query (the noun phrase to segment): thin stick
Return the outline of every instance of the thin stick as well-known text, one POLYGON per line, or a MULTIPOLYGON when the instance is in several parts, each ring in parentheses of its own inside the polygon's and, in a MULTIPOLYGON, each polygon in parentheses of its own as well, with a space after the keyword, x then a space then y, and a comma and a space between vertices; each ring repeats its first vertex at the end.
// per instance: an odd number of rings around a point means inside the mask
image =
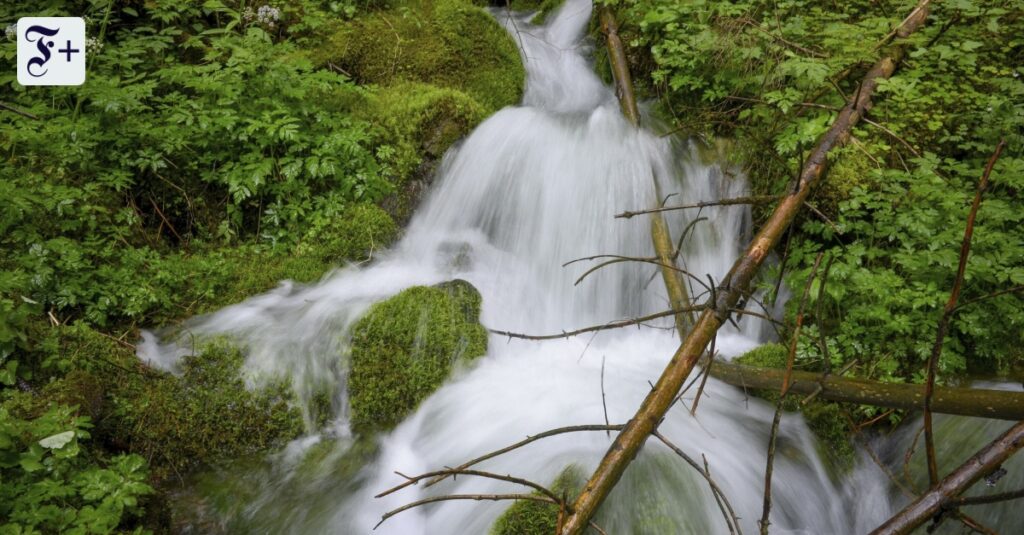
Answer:
POLYGON ((963 497, 955 497, 947 500, 946 505, 953 507, 990 504, 1017 499, 1024 498, 1024 488, 1019 490, 995 494, 981 496, 963 497))
POLYGON ((374 526, 374 530, 390 518, 400 513, 413 508, 432 503, 455 500, 495 501, 508 500, 527 500, 547 503, 559 505, 558 501, 548 497, 532 494, 467 494, 463 495, 446 495, 431 497, 413 502, 392 510, 384 514, 379 522, 374 526))
POLYGON ((426 473, 412 477, 396 472, 394 472, 407 480, 403 483, 386 490, 374 496, 376 498, 381 498, 389 495, 415 484, 424 479, 440 476, 457 475, 468 475, 481 477, 514 483, 532 488, 545 495, 555 500, 559 500, 559 497, 545 487, 534 482, 525 479, 483 471, 462 469, 450 469, 435 471, 426 473))
POLYGON ((722 199, 714 201, 702 201, 690 204, 673 206, 665 206, 651 209, 632 211, 626 211, 616 215, 615 218, 620 218, 629 219, 638 215, 658 213, 677 210, 695 209, 699 209, 707 207, 754 204, 758 204, 776 201, 780 198, 779 196, 765 195, 758 195, 756 196, 750 196, 722 199))
MULTIPOLYGON (((610 426, 609 420, 606 401, 606 397, 604 387, 605 358, 605 355, 602 355, 601 371, 600 376, 601 395, 605 424, 610 426)), ((606 434, 610 439, 610 430, 608 430, 606 434)))
POLYGON ((708 362, 704 369, 700 383, 691 408, 691 416, 695 416, 696 411, 703 392, 709 375, 715 359, 715 346, 717 339, 717 332, 712 339, 710 345, 708 362))
POLYGON ((778 431, 781 420, 784 400, 789 392, 792 382, 792 373, 794 365, 798 341, 804 318, 804 311, 811 287, 824 253, 819 251, 803 291, 787 358, 786 370, 780 390, 780 396, 776 404, 776 408, 773 418, 769 440, 765 476, 763 506, 761 519, 759 523, 761 535, 767 535, 770 523, 770 513, 772 504, 771 493, 771 483, 778 431))
POLYGON ((1024 285, 1020 285, 988 294, 980 297, 962 302, 956 307, 955 311, 958 311, 963 308, 975 303, 992 298, 1007 294, 1024 292, 1024 285))
POLYGON ((720 499, 719 506, 722 512, 730 532, 741 535, 740 526, 736 515, 729 501, 722 490, 710 475, 710 471, 706 469, 706 458, 704 458, 705 464, 704 469, 693 459, 664 436, 659 431, 655 430, 651 435, 657 438, 664 444, 698 472, 708 483, 716 499, 720 499))
POLYGON ((642 324, 651 320, 675 315, 684 312, 702 311, 707 307, 703 306, 694 306, 680 309, 669 310, 632 319, 622 320, 617 320, 601 325, 592 326, 565 332, 559 334, 543 335, 531 335, 491 329, 488 331, 494 334, 520 339, 531 340, 548 340, 566 338, 590 332, 600 331, 620 328, 628 326, 642 324))
POLYGON ((963 282, 977 215, 981 202, 983 193, 987 189, 991 172, 1005 145, 1005 141, 1001 139, 989 160, 979 181, 968 217, 960 252, 958 268, 949 299, 944 308, 936 333, 936 339, 928 362, 924 406, 925 441, 930 482, 934 486, 939 480, 939 476, 934 445, 932 414, 932 401, 938 361, 942 351, 943 343, 951 318, 957 306, 963 282))
POLYGON ((0 102, 0 109, 6 110, 21 116, 34 120, 40 120, 40 117, 33 114, 10 105, 4 102, 0 102))
MULTIPOLYGON (((527 445, 538 440, 562 434, 576 432, 599 431, 620 431, 625 425, 579 425, 552 429, 529 437, 528 438, 506 447, 486 454, 471 460, 457 467, 449 470, 463 470, 487 460, 504 454, 527 445)), ((429 487, 445 479, 448 475, 439 475, 427 483, 424 487, 429 487)))

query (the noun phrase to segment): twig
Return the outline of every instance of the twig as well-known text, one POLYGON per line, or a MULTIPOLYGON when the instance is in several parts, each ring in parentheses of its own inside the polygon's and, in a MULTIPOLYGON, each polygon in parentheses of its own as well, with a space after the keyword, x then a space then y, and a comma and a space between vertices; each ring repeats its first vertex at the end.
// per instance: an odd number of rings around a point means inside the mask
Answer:
POLYGON ((491 329, 488 331, 494 334, 505 336, 512 338, 531 340, 546 340, 566 338, 590 332, 607 330, 620 328, 628 326, 642 324, 648 321, 664 317, 673 316, 680 313, 698 311, 704 310, 707 307, 702 305, 664 311, 632 319, 622 320, 616 320, 605 324, 592 326, 565 332, 559 334, 545 335, 531 335, 491 329))
POLYGON ((696 203, 673 206, 664 206, 645 210, 627 211, 615 215, 615 218, 620 218, 629 219, 638 215, 658 213, 677 210, 698 209, 707 207, 754 204, 766 203, 779 200, 779 196, 765 195, 750 196, 722 199, 714 201, 701 201, 696 203))
MULTIPOLYGON (((620 431, 625 425, 579 425, 552 429, 529 437, 528 438, 506 447, 486 454, 471 460, 457 467, 449 470, 463 470, 479 463, 501 455, 527 445, 538 440, 562 434, 576 432, 599 431, 620 431)), ((429 487, 445 479, 448 475, 439 475, 427 483, 424 487, 429 487)))
POLYGON ((389 495, 415 484, 424 479, 452 475, 469 475, 509 482, 529 487, 557 501, 559 497, 547 488, 534 482, 525 479, 483 471, 462 469, 445 469, 426 473, 412 477, 396 472, 394 472, 407 480, 403 483, 393 487, 374 496, 376 498, 381 498, 389 495))
POLYGON ((656 430, 651 433, 698 472, 708 483, 723 515, 730 533, 742 535, 738 519, 729 501, 722 490, 713 479, 707 466, 707 461, 705 456, 704 459, 705 464, 703 469, 698 463, 659 432, 656 430))
POLYGON ((767 535, 770 523, 771 499, 771 483, 778 431, 781 420, 784 401, 790 389, 797 345, 804 318, 804 310, 812 284, 825 252, 819 252, 814 263, 803 291, 787 358, 786 369, 780 391, 780 396, 777 402, 769 437, 765 477, 763 506, 761 519, 759 522, 761 535, 767 535))
POLYGON ((565 267, 574 263, 587 260, 594 260, 600 258, 610 258, 613 259, 602 263, 589 269, 585 272, 574 282, 574 286, 579 284, 590 274, 602 268, 612 264, 626 262, 635 262, 648 263, 680 273, 703 285, 703 281, 699 277, 688 271, 673 265, 662 262, 655 258, 645 257, 634 257, 619 255, 595 255, 595 256, 576 259, 565 263, 562 267, 565 267))
POLYGON ((14 113, 21 116, 34 120, 42 120, 38 116, 10 105, 4 102, 0 101, 0 109, 6 110, 14 113))
POLYGON ((463 495, 446 495, 431 497, 413 502, 392 510, 384 514, 379 522, 374 526, 374 530, 390 518, 400 513, 413 508, 428 504, 442 501, 461 500, 490 501, 513 500, 527 500, 554 504, 558 506, 560 502, 549 497, 532 494, 465 494, 463 495))
POLYGON ((958 311, 963 308, 975 303, 992 298, 1007 294, 1014 293, 1024 292, 1024 285, 1020 285, 988 294, 980 297, 962 302, 954 309, 954 312, 958 311))
POLYGON ((981 202, 983 193, 987 189, 991 172, 1005 145, 1005 141, 1001 140, 997 145, 985 168, 977 187, 972 205, 969 212, 961 248, 958 267, 952 290, 939 321, 936 337, 928 363, 924 405, 924 417, 925 441, 930 482, 934 486, 939 480, 939 476, 934 445, 932 418, 932 401, 938 361, 942 351, 943 342, 952 316, 957 306, 963 282, 977 215, 981 202))
POLYGON ((700 384, 697 391, 690 411, 692 416, 695 416, 698 405, 706 384, 708 376, 709 376, 715 359, 715 347, 717 340, 717 332, 712 339, 710 345, 708 362, 703 371, 700 384))
MULTIPOLYGON (((602 359, 600 377, 600 381, 602 402, 604 418, 606 425, 610 425, 607 408, 605 391, 604 388, 605 357, 602 354, 602 359)), ((610 439, 610 429, 606 433, 610 439)))
POLYGON ((946 505, 953 507, 990 504, 1017 499, 1024 498, 1024 488, 1019 490, 988 495, 965 497, 953 497, 946 501, 946 505))

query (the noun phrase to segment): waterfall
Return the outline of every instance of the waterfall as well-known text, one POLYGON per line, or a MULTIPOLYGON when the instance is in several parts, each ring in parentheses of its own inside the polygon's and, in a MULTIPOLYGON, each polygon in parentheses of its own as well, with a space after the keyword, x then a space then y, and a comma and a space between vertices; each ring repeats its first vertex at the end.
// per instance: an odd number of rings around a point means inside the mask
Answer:
MULTIPOLYGON (((416 486, 379 500, 373 495, 404 480, 393 472, 413 474, 455 465, 553 427, 605 422, 604 391, 609 421, 622 424, 631 416, 679 344, 670 321, 547 342, 512 340, 492 335, 487 356, 457 374, 396 429, 379 439, 379 455, 346 481, 335 479, 327 462, 320 472, 297 471, 294 460, 308 446, 328 436, 336 439, 335 461, 350 446, 345 399, 345 333, 370 305, 407 287, 460 278, 470 281, 483 295, 482 322, 490 328, 537 334, 553 333, 664 310, 669 302, 653 265, 629 262, 608 266, 573 284, 594 262, 564 263, 592 255, 652 256, 648 218, 614 219, 614 213, 654 206, 654 181, 679 204, 743 195, 747 187, 743 176, 700 162, 687 142, 633 127, 623 119, 613 92, 592 72, 592 44, 584 35, 593 9, 589 0, 567 0, 545 26, 530 25, 527 17, 495 11, 521 48, 528 80, 522 105, 498 111, 445 156, 433 187, 399 243, 368 266, 343 267, 312 286, 282 284, 278 289, 187 323, 182 330, 198 336, 227 334, 245 346, 250 379, 287 374, 305 398, 316 385, 331 384, 337 394, 335 426, 290 445, 254 483, 258 495, 238 508, 233 521, 259 532, 369 533, 385 511, 432 494, 523 492, 508 483, 465 476, 425 489, 416 486)), ((822 461, 815 439, 799 416, 787 414, 780 429, 774 479, 773 533, 866 533, 890 515, 900 501, 882 473, 867 460, 837 483, 822 461)), ((745 532, 756 532, 761 509, 766 444, 774 407, 711 379, 695 418, 684 407, 693 400, 693 389, 668 414, 659 430, 695 458, 706 456, 712 475, 736 508, 745 532)), ((604 506, 597 520, 609 533, 728 533, 706 482, 662 445, 649 442, 604 506)), ((569 463, 591 470, 611 443, 606 433, 581 433, 550 438, 488 461, 478 468, 547 483, 569 463)), ((749 239, 750 217, 746 206, 704 208, 682 253, 687 270, 720 279, 749 239)), ((375 534, 484 534, 509 503, 449 501, 407 511, 380 525, 375 534)), ((760 320, 748 316, 719 332, 716 347, 726 359, 762 343, 760 320)), ((170 370, 189 348, 146 332, 139 357, 170 370)), ((698 213, 666 212, 675 237, 698 213)), ((690 295, 699 296, 704 288, 693 283, 690 295)))

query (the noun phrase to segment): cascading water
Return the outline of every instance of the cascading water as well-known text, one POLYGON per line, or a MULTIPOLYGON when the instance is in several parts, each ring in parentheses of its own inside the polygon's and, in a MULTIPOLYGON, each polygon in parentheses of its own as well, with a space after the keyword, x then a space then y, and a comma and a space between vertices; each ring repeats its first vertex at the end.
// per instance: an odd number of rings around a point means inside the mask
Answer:
MULTIPOLYGON (((498 111, 445 157, 434 188, 398 245, 369 267, 340 269, 312 287, 288 285, 187 324, 184 329, 195 335, 227 334, 244 345, 252 379, 288 373, 303 398, 327 383, 337 390, 337 427, 296 442, 248 485, 261 491, 233 508, 227 525, 256 532, 368 533, 388 509, 434 494, 521 492, 508 483, 465 477, 425 489, 414 487, 379 500, 372 495, 403 480, 394 471, 410 474, 451 466, 553 427, 604 422, 603 389, 611 423, 625 422, 633 413, 679 343, 667 320, 641 330, 630 328, 564 340, 537 342, 491 337, 488 354, 469 369, 462 370, 394 431, 380 439, 377 459, 347 480, 338 480, 330 467, 348 448, 344 386, 345 331, 370 305, 411 285, 432 284, 457 277, 470 281, 483 295, 482 321, 487 326, 518 332, 549 333, 665 310, 668 301, 651 265, 619 262, 574 283, 593 263, 563 263, 595 254, 651 256, 648 219, 615 220, 613 213, 654 205, 654 180, 679 203, 742 195, 745 181, 694 161, 685 144, 634 128, 622 118, 614 94, 593 74, 583 33, 591 14, 590 0, 567 0, 545 28, 500 13, 522 49, 528 76, 523 105, 498 111), (296 467, 297 453, 326 436, 337 437, 335 451, 314 469, 296 467)), ((858 467, 841 486, 831 479, 817 454, 815 441, 799 417, 783 419, 775 465, 773 532, 850 533, 867 531, 893 513, 893 492, 878 470, 858 467)), ((706 456, 713 475, 736 509, 745 531, 754 532, 761 507, 765 452, 772 407, 711 379, 695 418, 681 405, 671 410, 659 430, 694 457, 706 456)), ((648 443, 596 519, 610 533, 725 533, 726 527, 705 481, 660 444, 648 443)), ((569 463, 591 470, 611 443, 604 433, 580 433, 547 439, 486 462, 481 469, 547 483, 569 463)), ((740 206, 704 210, 684 253, 687 270, 720 278, 739 252, 749 226, 749 212, 740 206)), ((376 529, 385 534, 485 533, 508 503, 444 502, 401 513, 376 529)), ((716 347, 727 357, 757 345, 761 324, 744 317, 740 330, 730 327, 720 333, 716 347)), ((169 369, 188 350, 174 341, 162 344, 147 332, 139 356, 169 369)), ((677 233, 695 216, 670 211, 669 224, 677 233)))

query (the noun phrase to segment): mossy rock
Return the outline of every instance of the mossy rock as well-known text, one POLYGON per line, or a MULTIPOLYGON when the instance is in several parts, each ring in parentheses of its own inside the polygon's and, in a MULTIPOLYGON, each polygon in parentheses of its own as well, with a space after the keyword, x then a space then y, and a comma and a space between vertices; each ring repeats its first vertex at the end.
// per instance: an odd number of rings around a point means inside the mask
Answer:
POLYGON ((324 65, 330 63, 349 73, 358 83, 388 85, 404 81, 417 81, 464 91, 481 103, 488 113, 519 101, 524 87, 525 73, 517 48, 510 35, 484 9, 466 0, 414 0, 387 10, 362 13, 349 21, 339 21, 324 39, 324 45, 312 53, 314 61, 324 65))
MULTIPOLYGON (((855 460, 855 453, 849 439, 851 429, 838 403, 815 399, 806 404, 801 404, 800 396, 788 396, 783 405, 785 410, 802 412, 808 426, 825 447, 821 453, 837 462, 841 469, 852 468, 855 460)), ((788 348, 778 343, 761 345, 734 359, 735 363, 751 366, 773 368, 785 368, 788 356, 788 348)), ((752 394, 774 404, 778 401, 780 394, 778 390, 750 390, 752 394)))
POLYGON ((358 432, 363 433, 392 428, 443 383, 457 363, 469 361, 485 354, 487 345, 487 332, 479 323, 481 300, 479 293, 467 281, 455 280, 432 287, 417 286, 407 289, 388 299, 372 306, 365 316, 353 327, 350 353, 351 363, 348 385, 352 427, 358 432))
POLYGON ((385 249, 393 243, 399 234, 398 226, 388 213, 379 207, 369 203, 362 203, 346 207, 340 214, 333 218, 317 222, 307 232, 295 251, 297 256, 307 256, 319 261, 337 263, 350 260, 364 260, 372 256, 373 252, 385 249))
POLYGON ((396 83, 369 93, 364 108, 358 112, 363 119, 374 124, 377 142, 387 145, 396 152, 390 159, 393 172, 403 179, 408 177, 421 162, 438 160, 452 144, 464 137, 487 116, 486 110, 478 101, 462 90, 409 81, 396 83))
MULTIPOLYGON (((498 518, 490 531, 490 535, 549 535, 556 532, 559 508, 552 504, 535 501, 528 501, 524 500, 515 502, 498 518)), ((571 502, 577 497, 586 481, 586 475, 578 465, 572 464, 564 469, 547 488, 559 496, 564 496, 571 502)), ((536 490, 533 494, 540 495, 536 490)))

